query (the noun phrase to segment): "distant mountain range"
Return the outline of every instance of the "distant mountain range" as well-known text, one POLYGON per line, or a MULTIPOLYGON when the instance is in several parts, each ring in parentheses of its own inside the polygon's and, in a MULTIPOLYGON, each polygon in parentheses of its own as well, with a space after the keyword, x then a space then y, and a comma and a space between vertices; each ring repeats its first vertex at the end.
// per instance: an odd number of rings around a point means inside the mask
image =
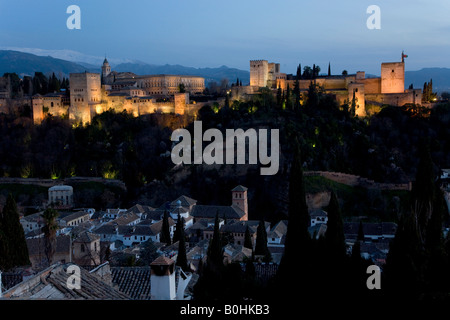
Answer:
POLYGON ((441 92, 446 91, 450 92, 450 68, 424 68, 417 71, 405 71, 405 86, 407 87, 411 84, 413 84, 414 88, 423 88, 424 83, 433 80, 433 92, 441 92))
POLYGON ((60 59, 57 59, 49 56, 45 57, 22 52, 7 50, 0 50, 0 76, 7 72, 16 73, 20 76, 27 75, 33 75, 37 70, 46 74, 54 72, 58 76, 66 76, 72 72, 74 73, 88 71, 87 68, 76 63, 60 59))
MULTIPOLYGON (((7 72, 14 72, 21 76, 28 75, 34 75, 34 72, 39 71, 45 74, 54 72, 58 76, 67 76, 71 73, 87 72, 100 72, 101 66, 92 64, 85 62, 73 62, 54 58, 50 56, 38 56, 33 54, 9 50, 0 50, 0 76, 7 72)), ((244 85, 249 83, 249 72, 225 66, 214 68, 199 68, 187 67, 179 65, 153 65, 140 62, 129 62, 122 63, 112 67, 112 70, 119 72, 132 72, 138 75, 165 74, 194 75, 205 77, 206 84, 212 81, 220 82, 223 78, 227 78, 231 82, 235 82, 238 77, 244 85)))
MULTIPOLYGON (((84 72, 100 72, 100 65, 93 64, 86 61, 80 62, 69 61, 48 56, 41 56, 33 54, 11 50, 0 50, 0 76, 7 72, 15 72, 21 76, 26 75, 33 75, 35 71, 40 71, 46 74, 53 72, 58 76, 67 76, 71 73, 84 72)), ((112 69, 119 72, 132 72, 139 75, 165 74, 195 75, 204 77, 207 83, 213 81, 220 82, 223 78, 227 78, 230 83, 234 83, 238 77, 244 85, 248 84, 250 75, 249 71, 223 66, 216 68, 197 68, 178 65, 155 65, 137 61, 113 64, 112 69)), ((433 78, 433 90, 439 92, 446 91, 450 91, 450 68, 426 68, 416 71, 405 71, 405 86, 408 87, 411 83, 416 88, 423 88, 423 84, 433 78)), ((73 55, 73 60, 82 55, 80 55, 73 55)))

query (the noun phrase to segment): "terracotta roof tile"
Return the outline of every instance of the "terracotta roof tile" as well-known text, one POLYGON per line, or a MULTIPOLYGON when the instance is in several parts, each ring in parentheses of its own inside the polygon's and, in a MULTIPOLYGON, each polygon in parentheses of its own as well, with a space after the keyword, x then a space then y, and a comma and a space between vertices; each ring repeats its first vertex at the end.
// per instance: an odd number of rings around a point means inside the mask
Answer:
POLYGON ((162 255, 161 255, 150 264, 151 265, 170 265, 175 263, 174 260, 173 260, 162 255))

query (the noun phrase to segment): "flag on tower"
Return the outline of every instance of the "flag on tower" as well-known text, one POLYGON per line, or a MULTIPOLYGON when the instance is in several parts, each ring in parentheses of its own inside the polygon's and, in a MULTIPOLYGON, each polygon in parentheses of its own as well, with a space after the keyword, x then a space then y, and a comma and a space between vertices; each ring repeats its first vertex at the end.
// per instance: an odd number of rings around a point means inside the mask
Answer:
POLYGON ((405 54, 404 53, 402 50, 402 62, 404 62, 404 58, 407 58, 409 56, 405 54))

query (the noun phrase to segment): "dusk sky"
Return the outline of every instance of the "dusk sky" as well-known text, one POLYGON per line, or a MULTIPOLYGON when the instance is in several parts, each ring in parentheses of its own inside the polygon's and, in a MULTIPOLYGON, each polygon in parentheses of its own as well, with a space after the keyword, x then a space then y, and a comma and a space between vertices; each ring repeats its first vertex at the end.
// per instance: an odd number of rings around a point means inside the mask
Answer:
POLYGON ((344 68, 352 73, 360 70, 379 75, 381 62, 400 61, 402 49, 408 56, 406 70, 416 70, 426 67, 450 67, 450 0, 324 0, 320 1, 290 0, 271 1, 265 0, 166 0, 162 1, 146 0, 113 1, 97 0, 0 0, 0 49, 13 48, 30 48, 29 53, 36 49, 76 51, 99 59, 107 55, 112 62, 128 59, 141 61, 152 64, 178 64, 195 67, 218 67, 222 65, 248 70, 250 59, 263 59, 281 63, 281 72, 294 73, 299 62, 303 66, 317 64, 325 72, 330 61, 333 73, 340 74, 344 68), (66 10, 69 5, 78 5, 81 9, 81 30, 69 30, 66 26, 67 15, 66 10), (381 10, 381 30, 369 30, 365 24, 370 15, 366 11, 369 5, 378 5, 381 10))

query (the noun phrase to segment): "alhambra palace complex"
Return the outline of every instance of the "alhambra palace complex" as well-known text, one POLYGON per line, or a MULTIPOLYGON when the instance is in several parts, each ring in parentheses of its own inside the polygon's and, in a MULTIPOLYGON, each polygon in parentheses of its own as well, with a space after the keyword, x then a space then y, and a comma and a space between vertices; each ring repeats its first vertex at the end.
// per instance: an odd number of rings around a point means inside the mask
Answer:
POLYGON ((45 116, 46 111, 55 116, 68 115, 69 119, 78 122, 89 123, 94 116, 110 109, 120 112, 125 110, 136 116, 157 112, 183 114, 191 107, 193 112, 203 105, 190 104, 189 94, 202 94, 205 88, 205 79, 197 76, 163 75, 153 75, 139 76, 132 73, 118 73, 113 71, 105 57, 101 74, 93 73, 70 73, 70 101, 62 94, 53 94, 33 97, 33 118, 35 123, 40 123, 45 116), (179 87, 183 83, 186 93, 179 93, 179 87), (171 96, 171 99, 163 99, 171 96))
MULTIPOLYGON (((32 105, 34 123, 39 124, 47 114, 68 118, 78 123, 89 123, 94 116, 110 109, 120 112, 124 110, 136 116, 159 112, 181 114, 195 114, 201 107, 213 101, 201 102, 190 101, 190 96, 202 95, 205 89, 205 78, 196 76, 168 75, 138 75, 128 72, 120 72, 112 71, 106 57, 99 73, 70 73, 70 99, 65 92, 31 96, 10 100, 5 86, 0 85, 0 112, 8 113, 16 107, 22 105, 32 105), (184 85, 185 93, 179 93, 179 85, 184 85)), ((321 87, 326 93, 334 96, 339 104, 354 103, 356 116, 366 116, 366 104, 378 105, 387 104, 398 106, 406 104, 420 104, 422 100, 422 89, 405 89, 405 65, 403 53, 401 62, 381 63, 381 77, 366 78, 365 72, 360 71, 355 74, 341 75, 319 76, 312 80, 299 79, 300 92, 306 92, 312 82, 321 87)), ((250 84, 246 86, 232 86, 231 91, 231 100, 247 100, 259 93, 260 88, 269 87, 275 95, 279 88, 286 90, 295 86, 296 76, 280 72, 280 63, 270 63, 266 60, 250 60, 250 84)), ((224 105, 223 97, 218 103, 224 105)))
MULTIPOLYGON (((381 63, 381 77, 365 78, 365 71, 360 71, 355 74, 343 75, 320 76, 313 80, 307 80, 299 79, 299 85, 301 93, 307 91, 312 81, 322 88, 328 94, 333 95, 339 104, 355 102, 355 114, 358 116, 366 116, 366 103, 377 105, 387 104, 395 106, 402 106, 406 104, 420 104, 422 100, 422 89, 411 89, 405 90, 405 68, 404 55, 402 52, 402 62, 381 63)), ((255 94, 262 87, 267 87, 276 90, 279 88, 286 90, 288 86, 291 90, 295 87, 296 76, 288 75, 280 72, 280 64, 276 63, 270 63, 266 60, 254 60, 250 62, 250 85, 245 87, 232 87, 232 94, 233 99, 245 98, 245 96, 255 94)))

